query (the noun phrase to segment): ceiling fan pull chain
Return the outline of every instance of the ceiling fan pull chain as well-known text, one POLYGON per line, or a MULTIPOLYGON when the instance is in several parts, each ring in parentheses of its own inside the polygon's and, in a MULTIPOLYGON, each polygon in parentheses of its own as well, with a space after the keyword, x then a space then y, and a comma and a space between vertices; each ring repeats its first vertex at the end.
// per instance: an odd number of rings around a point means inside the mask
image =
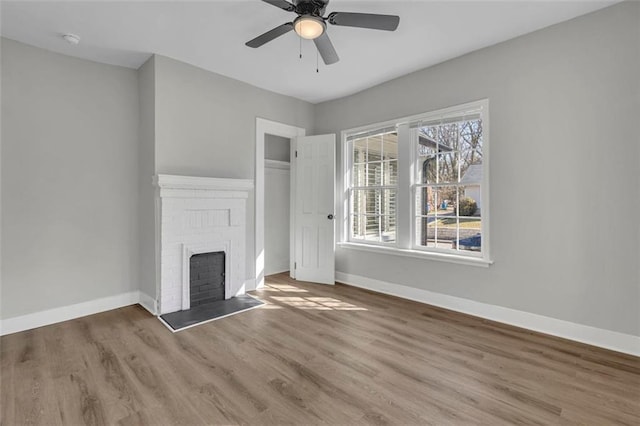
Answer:
POLYGON ((319 73, 319 52, 317 48, 316 51, 316 72, 319 73))
POLYGON ((302 39, 303 38, 299 37, 299 58, 302 59, 302 39))

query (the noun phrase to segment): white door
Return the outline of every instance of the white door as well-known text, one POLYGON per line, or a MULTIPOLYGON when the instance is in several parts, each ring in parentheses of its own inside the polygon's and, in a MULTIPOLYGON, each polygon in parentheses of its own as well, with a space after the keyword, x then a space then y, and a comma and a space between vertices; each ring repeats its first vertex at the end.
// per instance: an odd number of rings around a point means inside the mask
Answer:
POLYGON ((334 198, 335 186, 335 134, 295 138, 295 172, 291 176, 297 180, 292 185, 295 189, 294 215, 295 265, 295 279, 300 280, 328 284, 335 284, 334 210, 335 206, 334 198))

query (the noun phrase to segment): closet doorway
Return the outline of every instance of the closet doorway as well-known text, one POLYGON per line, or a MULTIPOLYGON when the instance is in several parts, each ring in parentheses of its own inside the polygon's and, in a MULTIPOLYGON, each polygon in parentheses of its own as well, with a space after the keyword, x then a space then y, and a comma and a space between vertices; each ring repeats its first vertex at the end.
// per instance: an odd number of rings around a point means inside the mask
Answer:
MULTIPOLYGON (((255 281, 247 286, 248 291, 259 288, 264 287, 265 265, 265 231, 269 224, 265 219, 265 187, 266 137, 277 136, 288 140, 290 145, 289 160, 294 154, 290 153, 295 150, 295 141, 298 137, 305 136, 306 129, 257 117, 256 122, 256 152, 255 159, 256 163, 255 186, 255 281)), ((295 280, 294 257, 295 242, 290 220, 288 234, 289 238, 289 276, 295 280)), ((289 174, 295 176, 296 172, 295 162, 291 162, 289 174)), ((290 212, 294 209, 295 199, 290 197, 289 216, 292 220, 290 212)), ((289 193, 295 189, 295 182, 289 181, 289 193)))
POLYGON ((264 168, 265 172, 264 187, 264 219, 265 223, 264 236, 264 275, 266 276, 289 271, 290 267, 290 187, 290 165, 291 139, 271 134, 265 134, 265 143, 264 168))

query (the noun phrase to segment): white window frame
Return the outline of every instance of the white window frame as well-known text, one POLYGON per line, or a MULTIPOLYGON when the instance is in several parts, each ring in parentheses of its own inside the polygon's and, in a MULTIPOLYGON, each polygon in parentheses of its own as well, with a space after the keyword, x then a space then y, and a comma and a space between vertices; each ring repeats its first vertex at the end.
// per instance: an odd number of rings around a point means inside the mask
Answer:
POLYGON ((341 132, 343 167, 343 202, 340 241, 337 245, 341 248, 359 250, 402 256, 436 260, 469 265, 486 267, 493 263, 490 253, 490 190, 489 186, 490 152, 489 99, 484 99, 476 101, 401 118, 345 130, 341 132), (415 166, 417 162, 417 152, 412 135, 411 125, 417 122, 431 121, 464 115, 464 111, 475 111, 478 110, 483 123, 483 144, 482 148, 483 160, 482 164, 483 170, 481 188, 482 219, 481 224, 481 252, 447 250, 433 247, 420 246, 416 244, 415 197, 416 179, 415 166), (398 171, 396 201, 396 243, 386 243, 362 240, 351 240, 351 220, 349 198, 351 181, 352 159, 351 144, 347 141, 348 137, 378 129, 394 127, 398 130, 398 171))
MULTIPOLYGON (((349 148, 351 144, 346 140, 351 136, 356 136, 360 134, 372 132, 379 130, 381 135, 395 126, 380 127, 378 126, 369 126, 366 131, 362 131, 343 133, 343 143, 346 154, 344 156, 349 166, 345 170, 345 192, 346 204, 345 231, 343 241, 348 241, 349 243, 373 245, 385 247, 397 247, 397 220, 398 222, 397 205, 398 201, 397 197, 397 193, 399 189, 399 183, 397 180, 395 187, 382 185, 383 186, 372 186, 371 189, 396 189, 396 240, 392 242, 376 241, 372 241, 368 240, 351 238, 352 220, 352 216, 349 210, 352 187, 351 185, 352 179, 351 175, 353 162, 353 150, 349 148)), ((400 162, 398 158, 397 163, 399 173, 400 162)))

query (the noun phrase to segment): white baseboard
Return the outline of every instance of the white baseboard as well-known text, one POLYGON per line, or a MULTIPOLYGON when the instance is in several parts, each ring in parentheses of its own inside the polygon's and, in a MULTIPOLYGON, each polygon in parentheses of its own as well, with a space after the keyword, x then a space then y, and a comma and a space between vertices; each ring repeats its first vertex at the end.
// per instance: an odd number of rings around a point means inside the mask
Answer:
POLYGON ((265 277, 272 275, 280 274, 286 272, 287 272, 290 270, 289 265, 287 265, 280 268, 277 268, 271 271, 267 272, 265 272, 265 277))
POLYGON ((149 309, 155 306, 155 301, 147 295, 142 295, 138 290, 126 293, 102 298, 76 304, 6 319, 0 321, 0 335, 5 335, 40 327, 85 316, 139 303, 144 307, 155 315, 155 313, 149 309))
POLYGON ((153 298, 147 294, 143 292, 139 292, 139 304, 153 315, 156 316, 158 311, 157 306, 157 301, 153 298))
POLYGON ((640 337, 580 324, 504 307, 484 303, 471 300, 415 288, 386 282, 351 274, 336 272, 336 281, 353 286, 362 288, 456 311, 503 323, 608 349, 637 356, 640 356, 640 337))

